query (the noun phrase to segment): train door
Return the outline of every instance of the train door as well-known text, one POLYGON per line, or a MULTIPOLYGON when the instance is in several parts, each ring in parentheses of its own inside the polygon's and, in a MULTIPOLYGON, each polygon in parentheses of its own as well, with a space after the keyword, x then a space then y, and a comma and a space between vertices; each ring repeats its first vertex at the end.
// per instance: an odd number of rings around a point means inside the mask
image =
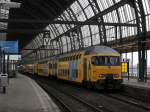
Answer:
POLYGON ((87 65, 88 63, 88 77, 90 81, 91 79, 91 74, 92 76, 91 70, 92 72, 91 68, 92 70, 90 61, 88 61, 87 65))
POLYGON ((86 81, 87 81, 87 74, 88 76, 87 70, 88 66, 87 65, 87 58, 84 58, 83 61, 83 80, 86 81))

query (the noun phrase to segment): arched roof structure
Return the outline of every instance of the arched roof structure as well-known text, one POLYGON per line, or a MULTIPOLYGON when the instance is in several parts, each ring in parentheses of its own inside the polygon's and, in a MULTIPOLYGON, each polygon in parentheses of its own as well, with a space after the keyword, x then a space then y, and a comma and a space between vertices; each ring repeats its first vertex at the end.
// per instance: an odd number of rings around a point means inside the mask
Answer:
POLYGON ((146 64, 146 50, 150 48, 149 34, 150 28, 150 0, 10 0, 16 2, 20 2, 22 6, 18 9, 9 9, 9 18, 7 19, 0 18, 0 22, 8 23, 8 29, 2 29, 1 32, 7 32, 7 40, 19 40, 21 47, 22 54, 23 60, 28 62, 48 59, 50 57, 55 55, 59 55, 70 52, 82 49, 92 46, 97 45, 104 45, 112 47, 118 50, 120 53, 132 51, 138 51, 139 63, 139 73, 143 77, 146 72, 145 68, 146 64))
POLYGON ((66 53, 71 52, 95 45, 104 45, 109 46, 119 51, 120 53, 134 51, 138 51, 139 67, 139 76, 142 81, 146 72, 146 50, 150 48, 150 10, 150 0, 10 0, 13 2, 17 2, 21 3, 21 7, 18 9, 14 8, 9 10, 9 17, 6 10, 8 19, 0 17, 0 24, 6 25, 0 29, 0 32, 7 32, 7 40, 19 40, 20 44, 20 51, 22 51, 22 57, 25 62, 37 62, 43 60, 49 59, 49 57, 54 56, 60 55, 66 53))
MULTIPOLYGON (((146 32, 148 33, 150 29, 149 24, 150 5, 149 7, 150 1, 148 0, 76 0, 59 15, 52 20, 55 21, 62 21, 73 22, 71 21, 77 22, 73 24, 67 23, 69 24, 50 24, 45 27, 45 31, 49 31, 49 36, 51 45, 47 46, 45 46, 49 49, 53 49, 51 50, 38 50, 39 54, 41 51, 41 55, 46 54, 48 58, 48 56, 60 54, 69 52, 87 47, 95 45, 106 45, 110 46, 117 45, 125 43, 126 44, 133 41, 134 40, 138 40, 139 36, 144 34, 146 36, 146 32), (79 24, 79 22, 84 22, 84 24, 79 24), (43 53, 46 52, 48 53, 43 53)), ((31 49, 39 49, 42 45, 42 44, 44 33, 39 33, 30 43, 26 48, 31 49)), ((59 3, 59 8, 64 8, 60 5, 59 3)), ((28 52, 30 51, 26 51, 24 52, 28 52)), ((133 44, 134 46, 134 43, 130 43, 133 44)))

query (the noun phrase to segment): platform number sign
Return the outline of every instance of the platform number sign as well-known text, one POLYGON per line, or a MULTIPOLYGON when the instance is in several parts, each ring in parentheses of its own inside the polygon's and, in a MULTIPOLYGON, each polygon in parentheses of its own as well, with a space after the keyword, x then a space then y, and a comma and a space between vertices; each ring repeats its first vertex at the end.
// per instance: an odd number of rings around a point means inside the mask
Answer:
POLYGON ((43 45, 46 46, 50 45, 50 32, 44 32, 43 35, 43 45))

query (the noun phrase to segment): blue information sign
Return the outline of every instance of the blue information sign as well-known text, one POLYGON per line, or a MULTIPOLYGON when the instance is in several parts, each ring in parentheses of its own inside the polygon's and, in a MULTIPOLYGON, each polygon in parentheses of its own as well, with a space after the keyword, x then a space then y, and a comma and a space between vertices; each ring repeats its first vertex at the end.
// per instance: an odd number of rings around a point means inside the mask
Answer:
POLYGON ((0 41, 0 45, 1 49, 4 49, 5 53, 10 54, 18 54, 18 41, 0 41))

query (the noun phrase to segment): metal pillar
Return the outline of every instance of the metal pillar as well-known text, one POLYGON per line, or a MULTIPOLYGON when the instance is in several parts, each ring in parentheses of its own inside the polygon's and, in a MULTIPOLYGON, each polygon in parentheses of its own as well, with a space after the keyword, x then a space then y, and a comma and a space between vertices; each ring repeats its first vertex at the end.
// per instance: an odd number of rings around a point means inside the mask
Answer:
POLYGON ((146 67, 147 69, 146 60, 147 62, 146 55, 146 50, 145 46, 146 46, 144 42, 142 42, 146 40, 146 21, 145 14, 143 6, 142 0, 129 0, 129 4, 134 8, 135 12, 136 19, 137 29, 138 45, 138 55, 139 65, 138 69, 139 67, 139 73, 138 71, 139 75, 139 81, 144 81, 145 79, 145 77, 147 73, 146 70, 147 72, 146 67))
POLYGON ((0 48, 0 73, 2 73, 2 56, 1 45, 0 48))
POLYGON ((5 74, 6 73, 6 69, 5 64, 6 66, 5 57, 5 51, 3 49, 2 53, 3 51, 3 73, 5 74))
POLYGON ((9 67, 10 69, 9 64, 9 54, 7 57, 7 73, 9 77, 9 67))
POLYGON ((132 77, 133 75, 133 49, 131 53, 131 57, 132 63, 131 62, 132 71, 132 77))

